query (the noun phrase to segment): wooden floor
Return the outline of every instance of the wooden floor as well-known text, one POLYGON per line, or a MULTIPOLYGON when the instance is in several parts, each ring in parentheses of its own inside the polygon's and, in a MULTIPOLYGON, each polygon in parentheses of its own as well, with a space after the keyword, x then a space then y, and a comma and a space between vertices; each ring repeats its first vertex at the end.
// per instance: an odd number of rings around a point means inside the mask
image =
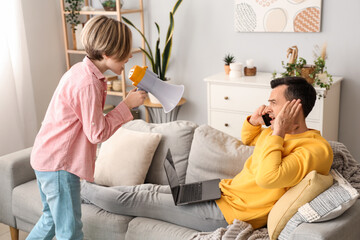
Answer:
MULTIPOLYGON (((0 240, 11 240, 10 231, 9 227, 6 225, 0 223, 0 240)), ((28 233, 27 233, 20 231, 19 234, 19 240, 25 240, 26 236, 27 238, 28 233)))

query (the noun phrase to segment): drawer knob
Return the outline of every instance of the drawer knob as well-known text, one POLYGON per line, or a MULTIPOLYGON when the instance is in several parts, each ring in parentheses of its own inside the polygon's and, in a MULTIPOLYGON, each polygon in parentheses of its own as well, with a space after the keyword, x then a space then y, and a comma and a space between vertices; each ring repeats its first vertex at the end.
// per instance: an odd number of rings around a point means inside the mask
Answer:
POLYGON ((224 126, 227 127, 230 125, 227 123, 225 123, 224 126))
POLYGON ((227 96, 225 96, 224 99, 227 100, 230 98, 227 96))

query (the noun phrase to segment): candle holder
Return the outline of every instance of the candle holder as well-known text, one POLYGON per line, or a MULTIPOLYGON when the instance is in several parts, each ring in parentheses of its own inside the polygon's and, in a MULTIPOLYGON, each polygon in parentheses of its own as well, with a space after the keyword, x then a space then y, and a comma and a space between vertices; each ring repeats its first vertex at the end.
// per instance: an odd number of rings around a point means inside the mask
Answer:
POLYGON ((244 70, 244 75, 247 76, 254 76, 256 75, 256 71, 257 71, 256 67, 252 67, 252 68, 245 67, 244 70))

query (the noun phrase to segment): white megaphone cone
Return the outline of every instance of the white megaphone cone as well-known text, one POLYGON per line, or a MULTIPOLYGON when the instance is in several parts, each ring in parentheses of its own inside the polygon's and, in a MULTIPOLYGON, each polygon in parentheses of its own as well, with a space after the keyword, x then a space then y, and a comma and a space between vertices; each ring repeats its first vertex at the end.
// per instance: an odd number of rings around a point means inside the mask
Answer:
POLYGON ((159 101, 163 107, 164 112, 167 113, 174 109, 181 99, 184 91, 184 85, 175 85, 167 83, 158 78, 156 74, 148 70, 146 66, 142 67, 135 65, 129 72, 129 80, 133 81, 133 85, 144 91, 152 93, 159 101))

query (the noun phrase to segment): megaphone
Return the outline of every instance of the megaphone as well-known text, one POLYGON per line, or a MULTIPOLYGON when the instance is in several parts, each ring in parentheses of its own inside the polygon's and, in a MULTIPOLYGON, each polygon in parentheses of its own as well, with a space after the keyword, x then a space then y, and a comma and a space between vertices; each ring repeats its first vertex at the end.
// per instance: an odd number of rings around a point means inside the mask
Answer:
POLYGON ((147 66, 142 67, 135 65, 129 72, 128 78, 133 81, 133 85, 144 91, 149 92, 155 96, 159 101, 163 107, 164 112, 167 113, 174 109, 181 99, 184 91, 184 85, 175 85, 167 83, 158 78, 156 74, 147 69, 147 66))

